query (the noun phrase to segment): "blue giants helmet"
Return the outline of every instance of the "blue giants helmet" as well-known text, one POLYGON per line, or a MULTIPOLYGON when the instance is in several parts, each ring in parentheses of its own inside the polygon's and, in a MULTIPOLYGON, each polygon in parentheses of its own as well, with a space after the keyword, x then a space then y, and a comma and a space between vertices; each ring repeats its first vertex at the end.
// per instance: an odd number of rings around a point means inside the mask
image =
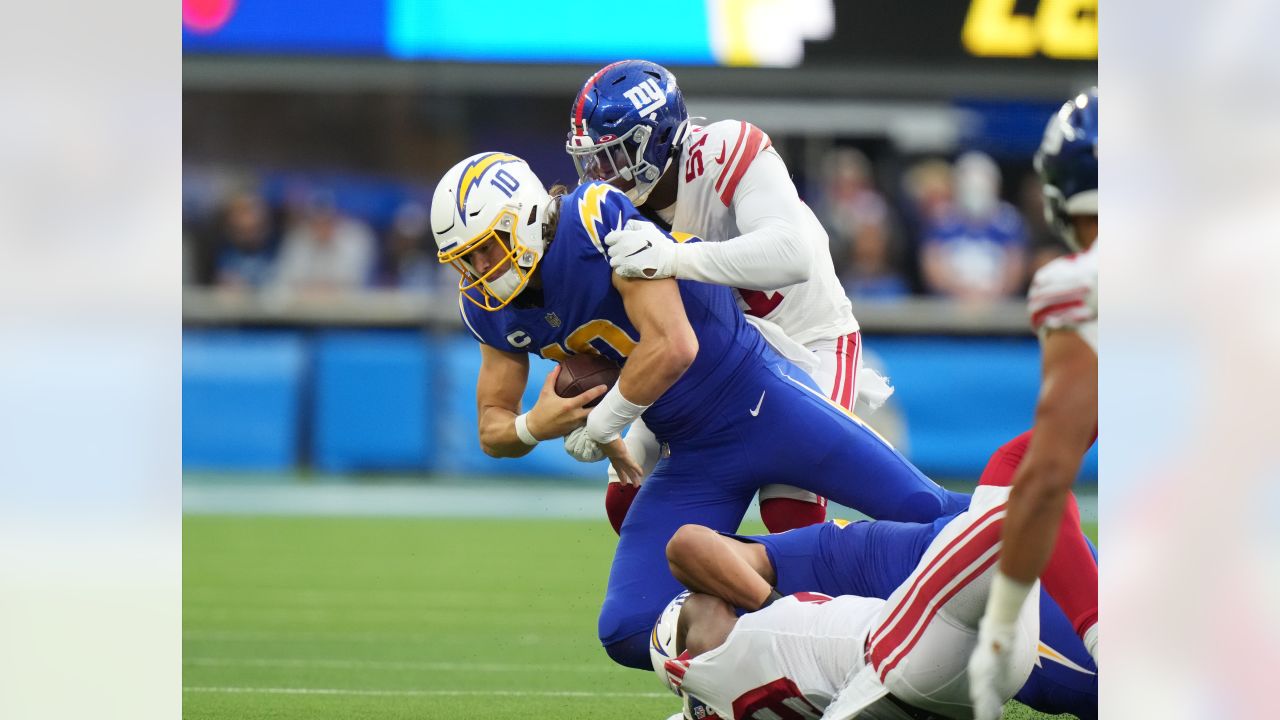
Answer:
POLYGON ((1079 248, 1070 219, 1071 215, 1096 215, 1098 211, 1098 104, 1097 89, 1093 88, 1064 104, 1048 123, 1042 142, 1034 158, 1034 163, 1043 185, 1045 213, 1049 225, 1077 252, 1079 248))
POLYGON ((573 159, 581 181, 598 180, 608 182, 626 194, 636 206, 641 205, 670 164, 688 128, 689 118, 683 97, 672 74, 657 64, 640 60, 626 60, 607 65, 589 78, 574 101, 566 150, 573 159))

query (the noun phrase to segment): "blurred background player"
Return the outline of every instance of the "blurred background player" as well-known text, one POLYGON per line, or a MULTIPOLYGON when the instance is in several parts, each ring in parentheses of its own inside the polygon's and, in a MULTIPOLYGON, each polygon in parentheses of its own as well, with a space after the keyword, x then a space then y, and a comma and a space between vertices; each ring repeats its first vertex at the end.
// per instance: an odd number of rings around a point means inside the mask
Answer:
MULTIPOLYGON (((652 633, 651 662, 669 688, 701 702, 726 720, 753 720, 766 717, 879 718, 920 718, 926 713, 951 718, 971 717, 965 660, 977 641, 977 627, 992 579, 1008 487, 979 486, 969 509, 943 523, 911 572, 886 599, 853 595, 831 596, 808 592, 774 596, 763 608, 736 618, 733 604, 705 593, 675 599, 659 617, 652 633)), ((1037 659, 1038 604, 1028 603, 1017 620, 1009 649, 1013 668, 996 690, 1002 704, 1014 696, 1030 674, 1037 659)))
MULTIPOLYGON (((938 533, 954 519, 952 515, 927 524, 885 521, 855 522, 836 520, 779 534, 743 536, 717 533, 701 526, 685 526, 675 534, 666 549, 673 575, 689 590, 715 596, 744 611, 755 611, 767 603, 769 598, 806 591, 826 594, 888 598, 911 574, 938 533)), ((1046 714, 1070 713, 1081 720, 1091 720, 1098 716, 1098 679, 1096 667, 1066 614, 1050 594, 1047 580, 1039 595, 1040 631, 1039 660, 1014 699, 1046 714)), ((1007 487, 1032 435, 1025 432, 993 453, 980 482, 985 485, 1007 487)), ((1096 555, 1084 537, 1077 519, 1067 529, 1092 557, 1096 555)), ((1054 552, 1070 552, 1064 542, 1054 552)), ((1096 614, 1097 594, 1090 599, 1096 614)))
MULTIPOLYGON (((1040 338, 1042 353, 1042 385, 1036 409, 1034 437, 1014 478, 1005 527, 1005 548, 983 620, 981 636, 971 662, 972 686, 978 718, 998 718, 997 690, 1015 669, 1010 649, 1016 621, 1028 595, 1046 569, 1059 539, 1059 528, 1082 456, 1097 434, 1097 353, 1098 101, 1096 89, 1068 101, 1048 123, 1036 161, 1044 186, 1046 214, 1051 225, 1076 253, 1047 264, 1036 273, 1029 295, 1030 322, 1040 338)), ((1077 631, 1097 663, 1097 614, 1075 619, 1077 631)))
MULTIPOLYGON (((650 225, 612 231, 607 237, 612 266, 622 277, 696 280, 731 287, 742 311, 752 318, 776 349, 810 373, 828 398, 851 411, 867 378, 873 387, 871 407, 879 406, 891 391, 882 378, 862 369, 862 339, 847 296, 835 274, 827 234, 808 206, 799 197, 787 168, 765 132, 747 122, 726 119, 704 127, 692 124, 674 75, 656 63, 628 59, 608 65, 591 75, 574 100, 567 149, 582 180, 607 181, 626 193, 643 215, 666 230, 698 236, 703 243, 678 244, 650 225)), ((765 526, 775 532, 823 521, 826 499, 786 484, 769 484, 760 490, 760 513, 765 526)), ((659 443, 641 421, 632 426, 625 441, 647 475, 660 455, 659 443)), ((605 503, 615 531, 619 529, 636 491, 611 473, 605 503)))
POLYGON ((648 224, 620 191, 600 182, 582 185, 567 195, 549 194, 524 161, 506 153, 482 153, 458 163, 441 179, 432 202, 431 223, 441 259, 461 272, 459 304, 467 326, 481 344, 482 361, 476 383, 480 442, 486 453, 496 457, 523 457, 541 440, 570 435, 568 443, 608 456, 619 476, 636 483, 641 475, 619 435, 642 414, 657 437, 672 448, 642 488, 622 528, 599 621, 599 636, 611 658, 623 665, 647 669, 647 634, 653 617, 680 587, 669 572, 662 548, 678 527, 693 522, 726 531, 736 529, 753 495, 768 479, 785 475, 874 517, 925 521, 965 508, 969 497, 937 487, 863 423, 832 406, 802 371, 777 355, 737 309, 728 288, 703 283, 623 278, 610 269, 602 235, 610 228, 648 224), (521 414, 520 401, 527 382, 530 353, 556 359, 571 353, 599 353, 623 365, 619 380, 605 394, 603 385, 566 400, 551 391, 558 371, 551 372, 533 409, 521 414), (588 411, 584 406, 599 397, 600 403, 588 411), (848 468, 866 469, 859 478, 848 468))

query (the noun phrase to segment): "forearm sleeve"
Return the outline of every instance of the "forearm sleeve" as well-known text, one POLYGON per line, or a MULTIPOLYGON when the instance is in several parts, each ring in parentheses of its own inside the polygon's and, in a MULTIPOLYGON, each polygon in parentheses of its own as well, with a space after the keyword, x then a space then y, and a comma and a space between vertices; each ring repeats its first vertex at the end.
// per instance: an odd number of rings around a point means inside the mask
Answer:
POLYGON ((811 213, 800 199, 781 159, 771 148, 756 157, 737 186, 732 202, 740 235, 723 242, 690 243, 680 246, 677 277, 744 289, 773 290, 807 280, 810 272, 811 248, 801 229, 813 227, 807 221, 811 213))

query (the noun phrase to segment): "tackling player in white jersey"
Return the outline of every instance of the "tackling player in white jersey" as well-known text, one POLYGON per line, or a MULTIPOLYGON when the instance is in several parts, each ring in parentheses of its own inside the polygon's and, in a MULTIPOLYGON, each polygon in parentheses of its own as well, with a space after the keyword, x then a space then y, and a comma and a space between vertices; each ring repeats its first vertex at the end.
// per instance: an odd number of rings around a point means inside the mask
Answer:
MULTIPOLYGON (((983 620, 980 640, 970 664, 971 684, 977 718, 999 718, 1001 705, 997 691, 1017 669, 1010 648, 1018 617, 1029 594, 1048 564, 1065 504, 1083 457, 1097 433, 1098 207, 1097 139, 1098 133, 1098 102, 1096 88, 1066 103, 1048 123, 1035 163, 1044 184, 1046 214, 1052 226, 1077 253, 1051 262, 1036 273, 1029 295, 1030 320, 1040 339, 1042 351, 1042 384, 1036 410, 1034 434, 1026 456, 1015 475, 1004 530, 1004 549, 983 620)), ((1097 624, 1079 629, 1092 657, 1097 661, 1097 624)))
MULTIPOLYGON (((762 609, 736 618, 732 605, 716 596, 684 593, 676 598, 659 617, 651 637, 650 657, 660 678, 686 702, 686 717, 698 717, 698 703, 725 720, 802 720, 859 718, 913 720, 924 717, 971 718, 966 662, 977 641, 977 627, 991 583, 1000 542, 1000 526, 1009 492, 1008 487, 980 486, 969 509, 949 521, 931 541, 913 572, 886 600, 850 595, 836 597, 804 592, 777 599, 762 609)), ((1037 657, 1039 604, 1027 603, 1016 621, 1009 648, 1012 671, 995 690, 1004 702, 1013 696, 1029 676, 1037 657)))
MULTIPOLYGON (((740 307, 778 351, 809 372, 831 400, 851 411, 860 393, 872 410, 892 392, 883 378, 862 369, 861 336, 848 299, 835 274, 825 230, 798 195, 786 167, 763 130, 743 121, 725 120, 704 127, 692 125, 674 76, 663 67, 646 61, 630 60, 609 64, 590 77, 574 101, 567 147, 582 180, 604 180, 623 190, 644 214, 678 234, 696 235, 702 242, 675 243, 646 223, 633 223, 606 236, 612 264, 619 276, 694 280, 735 287, 740 307)), ((824 520, 825 499, 790 486, 770 484, 760 490, 762 520, 774 533, 824 520)), ((626 438, 632 455, 648 473, 659 458, 659 443, 642 423, 635 424, 626 438)), ((617 531, 635 489, 622 486, 612 471, 606 504, 617 531)))

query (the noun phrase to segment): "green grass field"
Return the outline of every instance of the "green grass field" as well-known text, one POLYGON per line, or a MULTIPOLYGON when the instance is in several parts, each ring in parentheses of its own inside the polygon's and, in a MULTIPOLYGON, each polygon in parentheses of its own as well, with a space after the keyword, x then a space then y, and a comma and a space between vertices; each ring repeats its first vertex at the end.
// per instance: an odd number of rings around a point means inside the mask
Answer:
MULTIPOLYGON (((360 719, 431 718, 661 720, 678 710, 678 702, 649 674, 613 666, 596 641, 595 622, 615 538, 605 521, 187 516, 184 521, 184 718, 360 719)), ((1046 717, 1011 704, 1005 718, 1046 717)))

